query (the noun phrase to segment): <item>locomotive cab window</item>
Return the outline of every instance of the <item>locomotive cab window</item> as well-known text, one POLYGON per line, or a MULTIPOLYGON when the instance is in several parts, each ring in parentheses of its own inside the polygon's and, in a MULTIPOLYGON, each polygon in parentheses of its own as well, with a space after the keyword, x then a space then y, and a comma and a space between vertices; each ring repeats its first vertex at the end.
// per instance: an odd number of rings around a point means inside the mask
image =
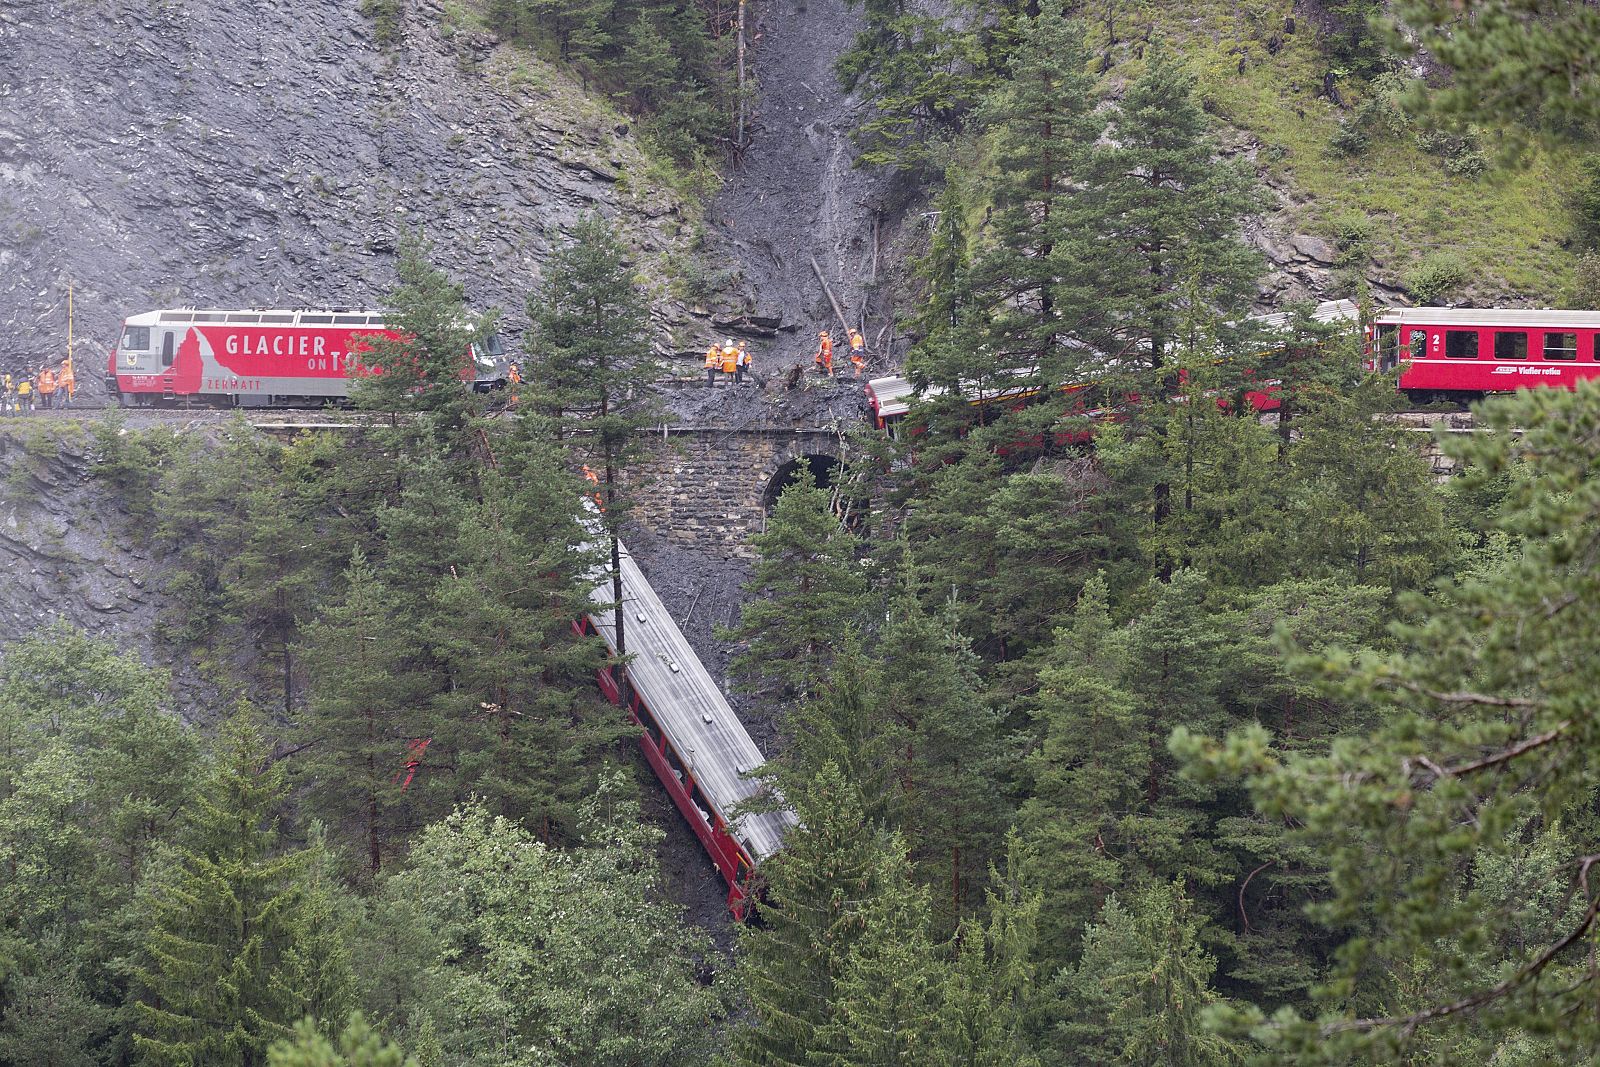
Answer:
POLYGON ((169 331, 164 334, 161 359, 161 365, 164 367, 171 367, 174 361, 174 333, 169 331))
POLYGON ((1477 330, 1447 330, 1445 340, 1445 356, 1451 359, 1477 359, 1479 354, 1479 336, 1477 330))
POLYGON ((1494 358, 1498 360, 1525 360, 1528 355, 1528 335, 1522 331, 1497 331, 1494 336, 1494 358))
POLYGON ((1546 332, 1544 336, 1543 351, 1544 358, 1548 360, 1575 360, 1577 356, 1577 334, 1572 332, 1546 332))
POLYGON ((123 349, 133 351, 148 351, 150 347, 150 326, 130 326, 125 328, 122 344, 123 349))

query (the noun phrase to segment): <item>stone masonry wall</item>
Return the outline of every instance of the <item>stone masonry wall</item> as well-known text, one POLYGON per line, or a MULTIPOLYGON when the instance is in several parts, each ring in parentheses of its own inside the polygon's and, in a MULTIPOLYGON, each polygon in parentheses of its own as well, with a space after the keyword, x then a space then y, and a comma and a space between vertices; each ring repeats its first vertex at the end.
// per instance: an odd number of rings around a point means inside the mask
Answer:
POLYGON ((726 557, 750 558, 755 554, 747 539, 765 528, 764 498, 769 484, 784 464, 806 455, 840 457, 839 436, 831 430, 766 428, 761 430, 675 429, 669 433, 653 460, 641 466, 643 484, 638 496, 637 521, 674 544, 702 550, 718 545, 726 557))

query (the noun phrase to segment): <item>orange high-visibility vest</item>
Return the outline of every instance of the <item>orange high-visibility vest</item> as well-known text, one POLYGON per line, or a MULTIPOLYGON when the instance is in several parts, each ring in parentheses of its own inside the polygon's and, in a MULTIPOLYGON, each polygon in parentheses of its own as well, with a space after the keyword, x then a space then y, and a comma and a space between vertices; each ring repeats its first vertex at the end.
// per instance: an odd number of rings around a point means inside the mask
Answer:
POLYGON ((60 388, 67 390, 69 393, 73 391, 75 386, 75 375, 71 361, 67 361, 63 364, 58 381, 60 388))
POLYGON ((714 345, 708 351, 706 355, 704 365, 706 369, 716 369, 720 366, 721 358, 721 347, 714 345))
POLYGON ((56 387, 56 380, 54 372, 48 368, 44 368, 39 375, 39 386, 40 392, 46 395, 54 394, 56 387))
POLYGON ((849 334, 849 339, 852 350, 856 352, 861 352, 864 348, 864 339, 860 333, 852 329, 849 334))
POLYGON ((721 369, 726 373, 734 373, 737 366, 737 348, 731 347, 724 347, 721 354, 721 369))

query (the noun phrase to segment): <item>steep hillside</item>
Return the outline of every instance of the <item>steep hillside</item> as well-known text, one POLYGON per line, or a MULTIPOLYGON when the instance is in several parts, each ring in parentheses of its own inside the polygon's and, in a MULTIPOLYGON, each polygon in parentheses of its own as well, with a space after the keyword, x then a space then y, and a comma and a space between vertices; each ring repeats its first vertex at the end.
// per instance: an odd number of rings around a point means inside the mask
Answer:
MULTIPOLYGON (((1507 168, 1493 169, 1494 130, 1458 142, 1439 136, 1400 111, 1393 94, 1422 76, 1441 77, 1424 54, 1386 77, 1350 69, 1325 48, 1330 27, 1327 5, 1293 0, 1253 0, 1240 4, 1204 0, 1186 5, 1149 4, 1147 17, 1123 24, 1112 84, 1137 70, 1144 41, 1154 36, 1180 51, 1198 76, 1204 106, 1227 127, 1229 149, 1250 156, 1275 195, 1279 209, 1263 219, 1255 237, 1274 267, 1273 294, 1343 296, 1332 268, 1361 269, 1382 295, 1407 303, 1437 301, 1545 305, 1561 301, 1572 281, 1571 220, 1565 200, 1573 160, 1534 150, 1507 168)), ((1092 46, 1104 48, 1104 26, 1090 26, 1092 46)))
MULTIPOLYGON (((81 363, 97 369, 124 313, 177 304, 371 304, 393 281, 391 252, 401 229, 420 229, 437 245, 437 260, 466 284, 474 304, 504 308, 513 333, 522 325, 524 299, 551 244, 581 212, 595 207, 624 222, 645 263, 660 263, 688 237, 682 206, 647 176, 652 166, 624 120, 560 72, 469 27, 454 6, 409 5, 399 41, 382 48, 358 0, 173 0, 149 4, 118 0, 0 0, 0 291, 0 360, 9 368, 65 349, 67 284, 74 284, 81 363)), ((678 314, 662 300, 662 324, 678 314)))

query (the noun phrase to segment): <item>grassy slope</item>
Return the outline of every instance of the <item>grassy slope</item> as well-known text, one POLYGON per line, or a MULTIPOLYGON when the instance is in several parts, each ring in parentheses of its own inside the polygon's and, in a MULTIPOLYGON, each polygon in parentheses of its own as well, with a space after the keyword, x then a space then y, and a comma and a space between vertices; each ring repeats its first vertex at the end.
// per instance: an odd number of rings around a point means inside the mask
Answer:
MULTIPOLYGON (((1471 281, 1462 295, 1483 303, 1498 300, 1551 305, 1570 280, 1573 256, 1559 245, 1571 225, 1563 205, 1567 159, 1534 150, 1513 166, 1474 180, 1448 175, 1439 158, 1418 148, 1407 134, 1387 141, 1375 135, 1371 149, 1357 158, 1345 158, 1328 147, 1345 113, 1317 96, 1328 61, 1317 48, 1315 27, 1300 19, 1297 33, 1285 36, 1278 55, 1268 55, 1266 43, 1293 10, 1292 0, 1184 0, 1150 0, 1157 36, 1173 42, 1195 69, 1206 106, 1223 121, 1262 142, 1261 172, 1298 202, 1293 230, 1336 238, 1338 221, 1365 218, 1378 278, 1395 284, 1421 259, 1435 252, 1452 252, 1466 263, 1471 281), (1238 72, 1240 51, 1249 50, 1244 74, 1238 72)), ((1352 105, 1359 102, 1360 87, 1341 79, 1340 90, 1352 105)), ((1113 74, 1133 74, 1135 63, 1128 61, 1113 74)))

